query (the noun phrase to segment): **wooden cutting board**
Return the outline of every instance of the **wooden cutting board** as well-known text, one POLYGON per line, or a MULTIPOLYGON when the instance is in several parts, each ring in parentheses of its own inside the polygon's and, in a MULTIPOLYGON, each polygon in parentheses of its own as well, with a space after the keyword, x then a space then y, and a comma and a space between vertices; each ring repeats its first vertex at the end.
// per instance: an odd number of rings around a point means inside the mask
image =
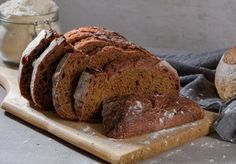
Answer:
POLYGON ((20 95, 18 87, 17 76, 17 71, 0 66, 0 83, 7 89, 7 95, 1 105, 4 110, 24 120, 29 123, 38 127, 82 149, 100 158, 112 163, 133 163, 168 150, 191 141, 197 138, 208 134, 211 126, 217 116, 215 114, 207 112, 205 119, 196 122, 173 128, 136 137, 130 139, 120 140, 111 139, 104 136, 104 131, 101 124, 93 124, 69 121, 62 120, 53 112, 38 111, 30 107, 27 101, 20 95))

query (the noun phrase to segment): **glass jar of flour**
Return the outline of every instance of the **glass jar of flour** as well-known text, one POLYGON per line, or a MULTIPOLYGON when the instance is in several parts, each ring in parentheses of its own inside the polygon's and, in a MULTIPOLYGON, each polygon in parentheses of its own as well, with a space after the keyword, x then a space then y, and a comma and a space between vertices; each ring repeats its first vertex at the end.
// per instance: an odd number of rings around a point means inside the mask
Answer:
POLYGON ((33 3, 28 0, 12 0, 5 2, 9 5, 5 5, 10 9, 6 12, 6 7, 1 10, 1 5, 0 8, 0 53, 1 57, 5 62, 17 64, 20 62, 21 57, 22 53, 26 47, 39 32, 43 29, 49 29, 51 28, 59 32, 60 32, 60 29, 58 21, 59 17, 58 16, 58 8, 55 4, 50 1, 50 4, 54 4, 51 8, 45 11, 42 5, 43 1, 49 2, 49 0, 32 0, 33 3), (22 6, 23 1, 26 5, 27 6, 22 6), (21 1, 18 3, 19 7, 17 5, 17 1, 21 1), (9 6, 14 3, 14 6, 9 6), (9 12, 13 12, 10 15, 9 12), (41 8, 39 8, 41 3, 41 8), (47 11, 54 10, 50 12, 47 11))

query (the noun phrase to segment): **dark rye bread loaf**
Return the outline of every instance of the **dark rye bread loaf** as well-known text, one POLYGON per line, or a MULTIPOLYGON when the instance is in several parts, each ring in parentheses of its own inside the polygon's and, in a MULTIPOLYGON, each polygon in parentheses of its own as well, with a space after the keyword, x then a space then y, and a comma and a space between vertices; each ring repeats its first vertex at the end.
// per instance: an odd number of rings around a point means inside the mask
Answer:
MULTIPOLYGON (((105 29, 101 28, 93 27, 94 28, 90 27, 84 27, 80 29, 83 29, 79 31, 81 31, 81 35, 82 37, 85 33, 87 37, 88 36, 86 39, 89 39, 87 38, 93 36, 93 32, 94 34, 95 32, 100 34, 99 36, 103 34, 104 33, 103 30, 105 29), (90 35, 88 35, 88 34, 90 30, 90 35)), ((77 35, 69 35, 69 36, 66 40, 67 43, 69 44, 70 44, 69 42, 74 39, 76 41, 80 41, 78 37, 77 36, 77 35)), ((111 36, 115 35, 113 36, 119 37, 117 36, 119 35, 115 33, 107 30, 106 31, 105 33, 110 36, 111 36)), ((52 103, 52 100, 48 99, 47 100, 45 103, 50 105, 46 105, 49 107, 47 108, 53 108, 51 107, 52 103)), ((59 47, 56 47, 52 50, 55 51, 57 50, 55 49, 59 47)), ((41 99, 37 100, 33 100, 36 102, 37 101, 41 101, 41 99)), ((42 52, 38 54, 38 56, 39 58, 40 54, 44 51, 40 51, 42 52)), ((89 47, 85 45, 84 48, 89 47)), ((122 36, 121 36, 118 38, 122 38, 122 36)), ((35 87, 36 89, 34 90, 37 90, 37 87, 35 87)), ((30 88, 29 86, 30 84, 27 86, 30 88)), ((49 98, 48 96, 45 97, 49 98)), ((77 42, 72 42, 75 43, 77 42)), ((66 44, 66 43, 62 43, 65 44, 66 44)), ((45 43, 44 45, 46 46, 45 43)), ((78 34, 78 30, 77 33, 78 34)), ((63 42, 65 42, 64 40, 63 42)), ((60 51, 59 49, 58 51, 60 51)), ((47 92, 46 90, 45 92, 47 92)), ((35 94, 34 96, 36 96, 35 94)), ((62 46, 61 47, 62 49, 62 46)), ((39 102, 38 103, 39 105, 39 102)))
POLYGON ((137 135, 141 135, 147 133, 160 130, 182 125, 188 123, 204 118, 205 113, 195 102, 183 97, 176 96, 170 95, 158 95, 152 94, 150 95, 128 95, 121 97, 115 97, 105 101, 103 104, 102 117, 103 115, 103 123, 106 133, 108 137, 116 138, 120 139, 132 137, 137 135))
POLYGON ((101 68, 107 64, 114 60, 128 60, 134 58, 153 56, 150 54, 142 51, 132 50, 124 50, 121 48, 111 46, 104 47, 94 55, 86 55, 79 52, 69 54, 63 57, 63 59, 59 64, 53 78, 53 102, 56 110, 59 115, 64 118, 76 121, 77 117, 74 111, 74 100, 73 95, 80 77, 81 73, 87 68, 93 67, 94 68, 101 68))
POLYGON ((32 101, 32 98, 30 92, 30 85, 33 68, 32 64, 41 54, 49 45, 52 40, 56 37, 58 36, 55 31, 49 30, 42 30, 37 36, 34 40, 32 40, 30 44, 27 46, 22 55, 19 68, 19 88, 22 96, 26 98, 27 100, 32 101))
POLYGON ((81 52, 76 52, 66 55, 61 61, 58 65, 55 73, 53 79, 53 102, 56 110, 59 115, 63 118, 71 120, 76 120, 77 118, 74 111, 74 103, 73 94, 75 90, 79 77, 83 70, 87 67, 93 67, 97 68, 102 67, 113 60, 121 58, 129 59, 129 58, 145 56, 150 56, 151 54, 144 49, 129 42, 125 38, 119 34, 104 28, 94 27, 84 27, 77 29, 73 30, 65 34, 67 41, 71 43, 77 51, 83 51, 81 52))
POLYGON ((34 103, 38 106, 46 110, 47 109, 53 109, 52 96, 52 77, 56 69, 57 65, 64 55, 68 52, 72 51, 73 47, 69 44, 68 44, 63 36, 60 36, 52 41, 49 46, 33 64, 33 70, 31 82, 30 86, 32 98, 34 103))
POLYGON ((136 93, 139 94, 157 93, 164 94, 177 95, 179 94, 180 84, 178 75, 175 69, 172 68, 167 62, 159 60, 155 57, 149 56, 151 57, 140 58, 140 59, 116 61, 110 63, 102 70, 88 69, 81 74, 77 87, 74 94, 74 105, 75 111, 80 121, 89 121, 94 115, 98 115, 101 111, 101 105, 103 101, 111 97, 115 96, 119 96, 136 93))

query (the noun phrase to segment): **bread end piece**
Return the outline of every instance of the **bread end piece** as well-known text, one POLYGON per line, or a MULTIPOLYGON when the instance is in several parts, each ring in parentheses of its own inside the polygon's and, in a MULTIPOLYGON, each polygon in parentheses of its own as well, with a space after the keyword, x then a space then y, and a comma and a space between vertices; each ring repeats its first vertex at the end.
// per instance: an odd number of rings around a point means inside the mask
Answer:
POLYGON ((169 95, 160 95, 150 94, 148 95, 128 95, 121 97, 114 97, 105 101, 103 104, 103 109, 102 113, 103 119, 103 123, 107 136, 109 137, 121 139, 127 138, 151 132, 170 128, 188 123, 199 120, 204 118, 205 112, 194 102, 186 98, 177 96, 169 95))

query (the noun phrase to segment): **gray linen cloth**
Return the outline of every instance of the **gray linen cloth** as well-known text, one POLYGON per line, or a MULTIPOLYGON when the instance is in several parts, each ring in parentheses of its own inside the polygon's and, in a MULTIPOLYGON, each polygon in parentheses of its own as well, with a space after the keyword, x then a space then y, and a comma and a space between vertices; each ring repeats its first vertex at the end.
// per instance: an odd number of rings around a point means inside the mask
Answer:
POLYGON ((212 52, 196 53, 192 53, 172 51, 161 51, 152 49, 151 51, 158 56, 163 59, 169 62, 177 71, 180 77, 181 85, 181 95, 197 102, 203 109, 214 112, 218 112, 220 114, 218 119, 213 125, 216 131, 223 140, 231 142, 236 144, 236 98, 232 98, 230 101, 226 102, 219 98, 219 97, 214 84, 215 70, 223 54, 227 49, 223 49, 212 52))

